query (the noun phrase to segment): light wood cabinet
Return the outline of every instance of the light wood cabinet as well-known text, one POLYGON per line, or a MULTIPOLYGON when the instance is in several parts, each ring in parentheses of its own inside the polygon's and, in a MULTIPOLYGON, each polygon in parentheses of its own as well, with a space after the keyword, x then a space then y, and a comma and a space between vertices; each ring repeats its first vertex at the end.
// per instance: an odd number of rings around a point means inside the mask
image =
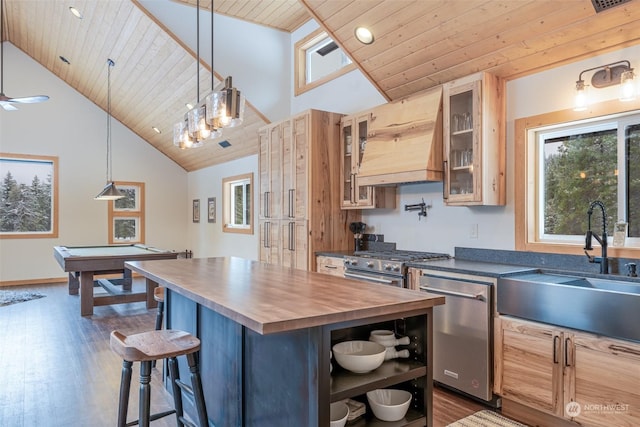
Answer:
POLYGON ((260 249, 260 260, 268 263, 315 271, 316 267, 315 252, 326 250, 353 250, 353 240, 348 229, 349 223, 360 219, 360 212, 342 211, 340 200, 340 114, 314 110, 309 110, 285 120, 261 128, 259 132, 260 149, 259 153, 260 199, 259 217, 260 249))
POLYGON ((344 277, 344 273, 345 269, 344 264, 344 259, 339 257, 324 256, 320 255, 321 256, 317 256, 317 272, 339 277, 344 277))
POLYGON ((445 172, 444 197, 446 205, 506 205, 506 182, 505 116, 504 81, 488 73, 479 73, 468 77, 447 83, 443 86, 444 134, 444 152, 445 172))
POLYGON ((496 392, 504 398, 533 409, 586 426, 636 426, 640 424, 640 344, 502 316, 496 322, 496 392))
POLYGON ((395 208, 395 187, 384 187, 364 186, 358 185, 358 174, 367 143, 369 122, 372 112, 364 112, 358 115, 344 116, 341 121, 341 178, 342 184, 340 190, 341 205, 343 209, 395 208))

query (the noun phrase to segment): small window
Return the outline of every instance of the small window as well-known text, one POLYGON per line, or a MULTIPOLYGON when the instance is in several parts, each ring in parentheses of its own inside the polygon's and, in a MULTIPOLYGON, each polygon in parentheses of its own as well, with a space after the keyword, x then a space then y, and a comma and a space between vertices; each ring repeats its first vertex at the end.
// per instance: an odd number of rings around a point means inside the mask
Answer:
POLYGON ((253 234, 252 215, 251 215, 253 195, 253 173, 226 178, 223 181, 223 231, 235 233, 253 234))
POLYGON ((144 228, 144 183, 134 182, 115 182, 116 186, 127 197, 113 201, 109 201, 109 244, 144 243, 145 239, 144 228))
POLYGON ((40 156, 0 153, 0 238, 53 238, 58 237, 58 157, 40 156))
POLYGON ((321 29, 319 29, 295 44, 295 95, 298 95, 323 84, 354 69, 355 66, 350 59, 338 45, 321 29))

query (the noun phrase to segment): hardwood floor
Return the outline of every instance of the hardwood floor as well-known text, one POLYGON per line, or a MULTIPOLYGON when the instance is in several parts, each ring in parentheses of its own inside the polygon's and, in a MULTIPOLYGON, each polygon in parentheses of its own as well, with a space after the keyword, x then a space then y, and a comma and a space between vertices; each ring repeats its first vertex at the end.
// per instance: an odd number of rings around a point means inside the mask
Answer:
MULTIPOLYGON (((79 296, 68 296, 66 285, 55 284, 42 286, 12 287, 3 289, 38 291, 47 297, 0 308, 0 426, 15 427, 112 426, 116 424, 118 394, 122 361, 109 348, 109 335, 112 330, 119 329, 128 334, 153 329, 156 311, 146 309, 144 303, 135 303, 95 307, 93 316, 80 317, 79 296)), ((437 387, 434 393, 434 427, 443 427, 456 420, 486 408, 482 405, 437 387)), ((172 408, 172 400, 162 386, 160 371, 153 369, 151 411, 158 412, 172 408)), ((137 395, 138 375, 138 364, 134 364, 129 420, 137 418, 138 399, 137 395)), ((151 424, 156 427, 175 426, 175 417, 167 417, 151 424)))

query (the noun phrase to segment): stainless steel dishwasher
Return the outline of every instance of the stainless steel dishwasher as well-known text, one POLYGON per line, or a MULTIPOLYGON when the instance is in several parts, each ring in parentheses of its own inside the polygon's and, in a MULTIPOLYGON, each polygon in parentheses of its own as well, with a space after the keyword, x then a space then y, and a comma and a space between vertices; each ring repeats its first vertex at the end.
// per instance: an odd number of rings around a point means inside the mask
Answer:
POLYGON ((494 396, 492 390, 493 383, 492 332, 491 312, 492 308, 492 283, 426 274, 420 277, 420 289, 427 292, 444 295, 446 299, 445 305, 434 307, 433 365, 433 379, 438 382, 484 401, 494 406, 499 406, 499 402, 494 396))

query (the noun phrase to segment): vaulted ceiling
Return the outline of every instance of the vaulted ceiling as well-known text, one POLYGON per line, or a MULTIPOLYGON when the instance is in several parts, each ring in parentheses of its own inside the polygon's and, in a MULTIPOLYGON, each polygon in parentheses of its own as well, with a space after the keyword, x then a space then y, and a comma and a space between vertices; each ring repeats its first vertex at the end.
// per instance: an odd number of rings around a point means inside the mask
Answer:
MULTIPOLYGON (((291 32, 313 17, 355 62, 361 71, 386 99, 393 100, 483 70, 511 79, 640 43, 640 0, 276 0, 216 0, 215 12, 291 32), (354 38, 354 28, 359 25, 370 27, 376 40, 372 45, 362 45, 354 38), (596 6, 600 3, 610 7, 597 14, 596 6)), ((3 37, 106 111, 106 58, 118 58, 118 73, 112 76, 112 115, 135 133, 189 171, 257 153, 257 130, 269 120, 249 102, 244 123, 240 128, 225 129, 223 138, 232 142, 231 147, 224 149, 214 142, 197 149, 181 150, 173 146, 171 127, 176 120, 175 111, 181 111, 196 91, 194 75, 196 55, 136 0, 4 0, 5 31, 3 37), (70 5, 80 9, 84 17, 80 26, 68 11, 70 5), (60 55, 84 59, 69 67, 59 59, 60 55), (152 126, 162 127, 163 132, 157 135, 152 126)), ((200 84, 207 88, 211 81, 210 66, 201 60, 200 84)), ((200 0, 200 8, 211 10, 211 0, 200 0)), ((15 97, 31 95, 10 93, 11 87, 5 84, 6 95, 15 97)), ((173 0, 195 6, 197 0, 173 0)))

